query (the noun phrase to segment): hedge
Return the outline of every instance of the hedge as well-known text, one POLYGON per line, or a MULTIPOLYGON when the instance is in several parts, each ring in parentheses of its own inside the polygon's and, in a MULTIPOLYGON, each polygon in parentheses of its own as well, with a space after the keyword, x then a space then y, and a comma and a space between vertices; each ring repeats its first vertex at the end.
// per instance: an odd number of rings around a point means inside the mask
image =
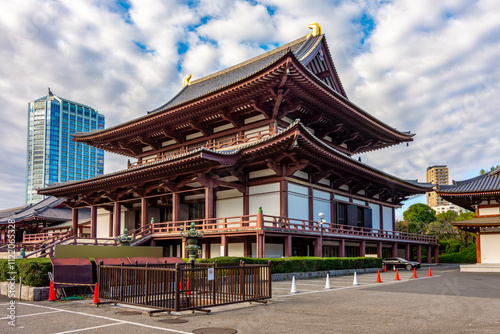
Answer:
POLYGON ((15 269, 9 268, 8 260, 0 259, 0 281, 7 281, 10 277, 9 272, 16 272, 15 278, 17 284, 19 281, 19 277, 22 277, 22 283, 33 287, 48 286, 49 284, 48 272, 52 272, 52 266, 49 258, 42 258, 38 259, 34 258, 35 259, 16 259, 13 264, 15 269))
POLYGON ((439 262, 442 263, 476 263, 477 261, 476 248, 476 244, 470 244, 468 247, 461 252, 447 254, 441 255, 439 257, 439 262))
POLYGON ((382 259, 378 258, 365 257, 349 258, 338 258, 334 257, 330 258, 310 257, 271 258, 259 258, 237 257, 216 257, 218 258, 206 259, 199 259, 198 262, 203 263, 210 263, 217 259, 218 264, 231 263, 238 263, 242 260, 249 264, 267 264, 270 260, 272 273, 285 273, 298 272, 321 271, 332 270, 351 269, 374 268, 382 268, 382 259))

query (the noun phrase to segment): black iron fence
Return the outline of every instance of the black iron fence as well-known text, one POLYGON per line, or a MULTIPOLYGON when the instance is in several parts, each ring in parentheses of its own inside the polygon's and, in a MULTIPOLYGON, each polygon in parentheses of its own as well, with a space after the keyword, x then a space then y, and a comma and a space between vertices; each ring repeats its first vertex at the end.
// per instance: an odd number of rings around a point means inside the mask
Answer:
POLYGON ((148 313, 164 311, 198 310, 210 312, 206 307, 243 302, 261 301, 272 297, 270 264, 264 265, 247 265, 242 262, 237 266, 210 264, 181 265, 177 264, 174 268, 162 268, 146 266, 142 267, 128 266, 113 266, 99 265, 98 273, 99 298, 109 302, 130 304, 144 306, 159 309, 148 313))

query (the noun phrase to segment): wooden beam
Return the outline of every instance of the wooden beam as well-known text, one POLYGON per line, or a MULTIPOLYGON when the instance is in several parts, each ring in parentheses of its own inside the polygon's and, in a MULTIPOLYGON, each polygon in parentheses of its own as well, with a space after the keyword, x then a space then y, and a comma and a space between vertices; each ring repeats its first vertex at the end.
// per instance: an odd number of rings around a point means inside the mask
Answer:
POLYGON ((229 122, 233 125, 234 128, 240 128, 243 124, 242 120, 235 116, 231 115, 230 114, 229 110, 224 110, 219 113, 219 114, 221 118, 229 122))
POLYGON ((283 171, 282 166, 275 161, 271 159, 270 159, 265 160, 265 161, 268 167, 269 168, 273 170, 278 176, 283 176, 283 171))
POLYGON ((188 124, 194 129, 200 132, 206 137, 210 136, 212 131, 211 130, 210 128, 206 126, 194 121, 190 121, 188 124))
POLYGON ((306 160, 301 160, 301 162, 294 164, 296 165, 291 166, 287 166, 286 172, 286 176, 290 176, 294 174, 296 172, 303 169, 308 166, 308 161, 306 160))

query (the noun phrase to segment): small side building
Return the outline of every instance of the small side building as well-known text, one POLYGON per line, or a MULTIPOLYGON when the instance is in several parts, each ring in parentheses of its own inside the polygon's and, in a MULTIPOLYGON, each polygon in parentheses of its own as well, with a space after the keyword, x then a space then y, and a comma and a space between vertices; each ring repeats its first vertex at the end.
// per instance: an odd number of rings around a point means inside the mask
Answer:
POLYGON ((445 186, 439 186, 437 190, 437 194, 447 201, 475 212, 474 218, 464 221, 453 223, 454 226, 465 231, 476 233, 477 247, 477 265, 461 265, 461 271, 491 271, 500 272, 500 167, 492 172, 470 179, 462 181, 453 181, 453 185, 445 186))

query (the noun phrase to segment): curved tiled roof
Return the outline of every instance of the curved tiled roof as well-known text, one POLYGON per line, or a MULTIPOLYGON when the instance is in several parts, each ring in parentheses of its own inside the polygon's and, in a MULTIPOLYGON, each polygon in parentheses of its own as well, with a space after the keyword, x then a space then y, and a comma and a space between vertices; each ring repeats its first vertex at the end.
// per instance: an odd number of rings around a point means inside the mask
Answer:
POLYGON ((467 180, 459 181, 453 181, 454 185, 439 185, 436 191, 439 193, 451 194, 456 193, 470 193, 481 192, 500 191, 500 168, 486 174, 475 177, 467 180))

